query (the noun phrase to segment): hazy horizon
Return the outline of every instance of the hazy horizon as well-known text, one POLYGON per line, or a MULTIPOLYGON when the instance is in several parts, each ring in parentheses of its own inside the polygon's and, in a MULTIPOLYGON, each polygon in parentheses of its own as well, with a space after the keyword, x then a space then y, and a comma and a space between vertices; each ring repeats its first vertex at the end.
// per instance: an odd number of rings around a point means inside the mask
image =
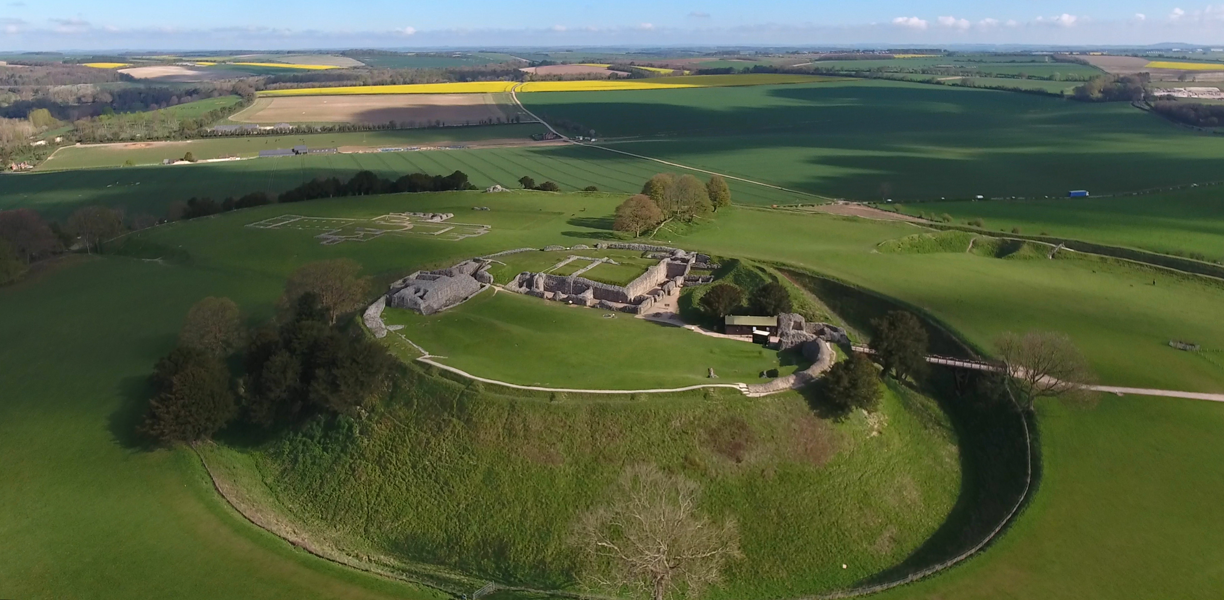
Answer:
POLYGON ((961 0, 938 0, 918 6, 898 0, 882 0, 853 4, 820 1, 760 0, 749 5, 722 0, 677 3, 663 7, 643 0, 626 0, 615 5, 570 3, 554 0, 491 2, 480 0, 456 0, 445 5, 364 0, 338 8, 318 0, 303 0, 292 8, 217 0, 208 12, 185 11, 178 5, 140 1, 121 13, 81 0, 0 0, 0 48, 10 51, 210 50, 214 49, 285 50, 337 48, 434 48, 606 46, 674 47, 679 46, 904 46, 1005 45, 1064 46, 1146 46, 1155 44, 1224 45, 1224 6, 1126 0, 1038 0, 1015 5, 993 6, 961 0))

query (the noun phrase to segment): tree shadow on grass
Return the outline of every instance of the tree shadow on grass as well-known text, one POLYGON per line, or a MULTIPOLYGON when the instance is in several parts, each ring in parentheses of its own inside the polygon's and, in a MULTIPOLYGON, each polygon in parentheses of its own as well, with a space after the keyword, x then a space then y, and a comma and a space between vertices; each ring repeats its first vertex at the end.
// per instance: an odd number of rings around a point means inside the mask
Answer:
POLYGON ((117 390, 121 400, 119 407, 108 417, 108 429, 114 441, 122 448, 134 451, 146 451, 156 448, 153 440, 139 432, 138 429, 147 411, 152 393, 152 386, 147 376, 131 376, 120 381, 117 390))
POLYGON ((583 239, 605 241, 614 242, 621 241, 621 237, 614 232, 592 231, 564 231, 560 234, 565 237, 583 239))
POLYGON ((604 217, 572 217, 565 222, 570 225, 596 231, 569 231, 561 232, 563 236, 567 237, 605 241, 621 241, 621 235, 613 230, 614 219, 605 215, 604 217))

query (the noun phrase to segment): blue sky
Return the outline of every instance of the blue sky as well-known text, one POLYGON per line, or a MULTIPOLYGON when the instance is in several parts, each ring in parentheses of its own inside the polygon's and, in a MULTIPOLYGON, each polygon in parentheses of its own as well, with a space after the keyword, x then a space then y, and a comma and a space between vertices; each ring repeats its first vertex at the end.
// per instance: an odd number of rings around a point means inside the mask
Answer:
POLYGON ((371 0, 271 2, 212 0, 203 3, 133 0, 118 5, 90 0, 0 0, 0 50, 93 49, 280 49, 366 46, 370 47, 628 45, 795 45, 850 44, 941 45, 966 43, 1097 44, 1138 44, 1178 42, 1224 45, 1224 5, 1134 0, 1019 0, 1014 2, 863 0, 857 2, 816 0, 699 0, 672 2, 644 0, 371 0))

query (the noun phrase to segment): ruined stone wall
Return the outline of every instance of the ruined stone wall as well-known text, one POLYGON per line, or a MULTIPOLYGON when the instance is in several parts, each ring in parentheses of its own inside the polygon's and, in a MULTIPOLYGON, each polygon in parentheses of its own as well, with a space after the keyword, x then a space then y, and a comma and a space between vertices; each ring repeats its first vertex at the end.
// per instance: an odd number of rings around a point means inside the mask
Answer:
POLYGON ((629 250, 643 252, 661 252, 670 253, 675 251, 676 249, 672 247, 634 243, 601 243, 596 245, 597 248, 605 249, 629 250))

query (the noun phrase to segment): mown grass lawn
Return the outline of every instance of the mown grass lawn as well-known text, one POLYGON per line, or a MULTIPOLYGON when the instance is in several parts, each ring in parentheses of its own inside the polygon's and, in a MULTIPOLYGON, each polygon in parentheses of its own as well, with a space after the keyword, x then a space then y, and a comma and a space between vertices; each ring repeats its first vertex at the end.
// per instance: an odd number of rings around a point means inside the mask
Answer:
POLYGON ((808 366, 797 357, 778 353, 747 342, 705 336, 680 328, 638 319, 629 314, 572 306, 512 293, 487 291, 454 309, 426 317, 404 309, 388 309, 383 318, 388 324, 406 326, 398 332, 437 356, 435 360, 482 377, 524 385, 567 388, 636 390, 722 383, 754 383, 767 380, 759 376, 762 371, 778 368, 783 374, 808 366), (707 377, 711 367, 718 378, 707 377))
POLYGON ((1220 187, 1213 186, 1136 196, 1081 199, 1056 198, 1013 201, 918 203, 902 206, 904 212, 911 214, 925 213, 934 219, 946 214, 959 223, 981 218, 986 229, 1008 231, 1018 227, 1024 235, 1046 234, 1166 253, 1196 254, 1213 261, 1224 261, 1224 201, 1220 187))

